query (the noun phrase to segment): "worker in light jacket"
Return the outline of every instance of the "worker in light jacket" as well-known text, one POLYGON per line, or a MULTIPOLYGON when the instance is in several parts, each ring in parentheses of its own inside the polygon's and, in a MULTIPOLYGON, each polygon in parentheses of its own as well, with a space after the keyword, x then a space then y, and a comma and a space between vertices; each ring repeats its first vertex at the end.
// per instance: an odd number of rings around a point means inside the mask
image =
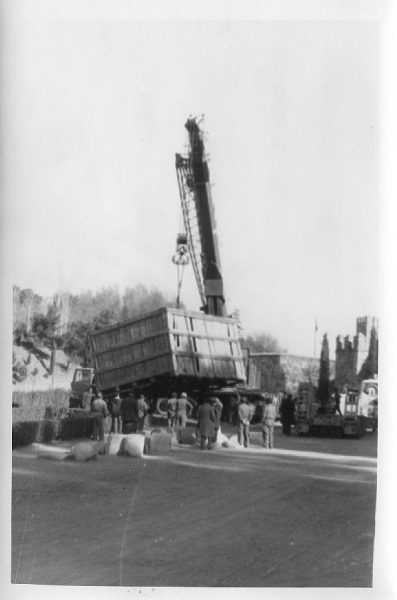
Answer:
POLYGON ((146 403, 145 398, 143 394, 140 394, 137 401, 136 405, 137 417, 137 431, 141 431, 143 430, 145 418, 148 412, 148 406, 146 403))
POLYGON ((238 442, 241 446, 243 442, 245 448, 247 448, 249 444, 250 424, 252 413, 250 406, 248 404, 247 398, 242 397, 240 404, 238 406, 238 442))
POLYGON ((111 417, 111 433, 121 433, 121 400, 119 392, 119 388, 117 387, 112 397, 110 398, 108 407, 111 417))
POLYGON ((106 402, 102 399, 102 394, 99 392, 96 397, 93 401, 91 405, 91 412, 93 416, 93 436, 94 440, 100 441, 104 441, 104 423, 108 413, 107 408, 106 402))
POLYGON ((166 407, 167 411, 167 415, 168 427, 172 429, 173 429, 176 422, 176 415, 177 397, 177 393, 172 393, 172 395, 167 401, 166 407))
POLYGON ((176 407, 176 419, 177 425, 180 429, 184 429, 186 427, 187 415, 187 411, 189 408, 189 416, 193 410, 193 405, 189 401, 186 393, 182 393, 177 400, 176 407))
POLYGON ((262 420, 263 438, 263 443, 264 447, 268 449, 272 449, 274 445, 274 426, 277 415, 277 411, 275 406, 273 404, 270 397, 266 397, 262 420))

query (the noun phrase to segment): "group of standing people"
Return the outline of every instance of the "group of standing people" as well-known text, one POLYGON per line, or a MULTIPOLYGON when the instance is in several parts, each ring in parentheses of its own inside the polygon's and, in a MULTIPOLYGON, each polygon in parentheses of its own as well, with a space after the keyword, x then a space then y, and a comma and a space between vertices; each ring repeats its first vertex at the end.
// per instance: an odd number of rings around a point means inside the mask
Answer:
POLYGON ((189 400, 187 394, 183 392, 178 398, 178 393, 172 393, 172 395, 167 401, 167 415, 168 427, 174 429, 175 426, 181 429, 186 427, 188 412, 189 410, 189 415, 191 414, 194 408, 193 404, 189 400))
MULTIPOLYGON (((206 396, 197 411, 197 424, 196 431, 200 441, 200 445, 202 449, 206 448, 212 449, 213 445, 217 440, 223 406, 219 399, 214 396, 206 396)), ((187 395, 184 391, 178 398, 178 393, 173 393, 167 401, 166 407, 168 424, 169 428, 174 429, 176 428, 180 430, 186 428, 187 416, 193 413, 194 407, 193 403, 189 400, 187 395)))
MULTIPOLYGON (((250 432, 250 424, 255 411, 255 407, 249 403, 246 397, 242 397, 241 401, 238 406, 238 443, 246 448, 249 446, 250 432)), ((266 395, 263 408, 262 415, 263 446, 268 449, 274 448, 274 427, 277 417, 277 411, 272 402, 271 397, 266 395)))
MULTIPOLYGON (((83 407, 89 410, 93 416, 93 437, 97 440, 104 441, 104 425, 106 417, 111 416, 111 433, 135 433, 143 430, 145 418, 148 413, 148 406, 143 394, 131 394, 121 399, 118 387, 106 404, 100 392, 94 394, 92 388, 83 397, 83 407)), ((284 435, 291 435, 291 427, 295 421, 295 405, 291 393, 283 396, 278 412, 269 394, 265 394, 262 417, 263 447, 270 449, 274 447, 274 426, 279 414, 282 425, 282 431, 284 435)), ((214 395, 207 395, 197 411, 197 434, 200 440, 200 447, 211 449, 217 441, 223 408, 222 402, 214 395)), ((185 392, 179 394, 173 392, 166 405, 168 426, 173 429, 183 430, 186 426, 187 420, 194 410, 194 405, 185 392)), ((241 397, 236 408, 238 435, 238 444, 249 447, 250 431, 250 424, 256 407, 245 397, 241 397)))
POLYGON ((146 416, 148 412, 148 407, 143 394, 136 395, 130 394, 124 398, 120 397, 119 388, 116 388, 114 395, 109 400, 107 404, 103 398, 101 392, 94 394, 92 388, 83 396, 83 407, 90 411, 93 417, 93 438, 100 441, 104 441, 104 428, 105 420, 109 415, 111 418, 111 433, 135 433, 143 430, 144 422, 146 416))

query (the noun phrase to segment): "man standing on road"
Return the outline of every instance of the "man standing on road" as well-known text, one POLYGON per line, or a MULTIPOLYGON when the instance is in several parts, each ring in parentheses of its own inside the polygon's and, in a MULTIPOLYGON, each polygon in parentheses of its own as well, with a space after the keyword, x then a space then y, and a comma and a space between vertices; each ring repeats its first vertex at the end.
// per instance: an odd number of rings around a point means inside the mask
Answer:
POLYGON ((177 400, 176 405, 176 416, 177 424, 180 429, 184 429, 186 427, 187 415, 187 410, 189 407, 189 416, 193 410, 193 405, 189 401, 186 393, 182 393, 177 400))
POLYGON ((238 443, 241 445, 243 441, 245 447, 247 448, 249 444, 250 424, 251 415, 252 415, 251 409, 247 402, 247 398, 242 397, 241 402, 238 407, 238 443))
POLYGON ((119 388, 117 387, 113 396, 109 402, 109 410, 111 417, 111 433, 121 433, 121 399, 119 393, 119 388))
POLYGON ((274 426, 277 414, 276 407, 272 403, 271 398, 267 396, 265 400, 266 403, 264 409, 262 422, 263 430, 263 435, 264 447, 268 449, 272 449, 274 441, 274 426))
POLYGON ((284 435, 291 436, 291 426, 294 422, 295 418, 295 405, 292 398, 292 394, 288 394, 283 400, 280 407, 280 417, 282 425, 282 430, 284 435))
POLYGON ((174 428, 176 421, 176 413, 177 397, 177 393, 172 393, 172 395, 167 401, 166 409, 167 407, 167 413, 168 427, 172 429, 174 428))
POLYGON ((211 450, 214 436, 215 412, 213 406, 211 406, 208 398, 207 397, 200 406, 198 410, 197 421, 197 426, 200 436, 200 443, 201 449, 204 449, 206 441, 208 441, 208 449, 211 450))
POLYGON ((213 408, 214 413, 215 417, 214 426, 214 431, 213 442, 215 443, 217 442, 217 438, 220 426, 221 417, 223 408, 223 404, 221 402, 218 397, 214 396, 210 398, 212 408, 213 408))
POLYGON ((145 398, 143 394, 140 394, 138 398, 136 406, 137 414, 137 431, 142 431, 144 426, 144 421, 148 411, 148 407, 145 401, 145 398))
POLYGON ((96 397, 93 401, 91 407, 91 411, 93 415, 93 437, 95 441, 104 441, 104 421, 108 414, 106 402, 102 399, 102 394, 99 392, 96 397))

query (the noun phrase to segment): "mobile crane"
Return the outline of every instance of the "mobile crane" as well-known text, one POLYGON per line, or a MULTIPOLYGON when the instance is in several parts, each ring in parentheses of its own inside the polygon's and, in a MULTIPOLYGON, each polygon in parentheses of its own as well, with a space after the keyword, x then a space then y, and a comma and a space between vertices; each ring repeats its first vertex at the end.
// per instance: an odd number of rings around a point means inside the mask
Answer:
POLYGON ((220 267, 220 257, 211 191, 208 163, 206 158, 203 139, 204 135, 196 119, 190 117, 185 124, 189 139, 189 151, 187 155, 176 154, 175 162, 184 224, 187 236, 188 247, 202 305, 201 309, 207 314, 222 317, 226 316, 226 309, 223 288, 223 282, 220 267))
POLYGON ((196 118, 188 118, 185 124, 189 141, 189 149, 186 155, 176 154, 175 163, 185 234, 178 236, 176 253, 172 261, 179 265, 187 265, 186 246, 191 260, 202 305, 201 312, 186 311, 179 308, 164 308, 94 332, 90 337, 93 371, 86 381, 95 375, 95 385, 105 396, 110 395, 117 386, 122 396, 132 390, 141 391, 158 407, 158 399, 167 397, 171 391, 185 391, 193 397, 199 397, 206 390, 244 384, 246 379, 237 320, 227 317, 224 295, 208 165, 204 147, 203 133, 196 118))

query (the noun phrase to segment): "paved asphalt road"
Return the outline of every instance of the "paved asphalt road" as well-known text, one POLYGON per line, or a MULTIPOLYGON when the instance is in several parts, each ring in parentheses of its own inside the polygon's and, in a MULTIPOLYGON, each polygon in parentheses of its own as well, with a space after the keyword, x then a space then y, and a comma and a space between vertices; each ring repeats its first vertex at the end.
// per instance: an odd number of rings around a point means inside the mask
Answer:
POLYGON ((320 587, 366 587, 371 585, 376 487, 376 434, 370 434, 361 440, 312 440, 308 438, 285 438, 278 429, 276 433, 276 450, 271 452, 258 448, 201 450, 195 447, 180 447, 166 455, 132 459, 114 456, 103 456, 90 463, 56 462, 37 459, 31 447, 13 451, 12 524, 12 582, 37 584, 133 586, 320 587))

